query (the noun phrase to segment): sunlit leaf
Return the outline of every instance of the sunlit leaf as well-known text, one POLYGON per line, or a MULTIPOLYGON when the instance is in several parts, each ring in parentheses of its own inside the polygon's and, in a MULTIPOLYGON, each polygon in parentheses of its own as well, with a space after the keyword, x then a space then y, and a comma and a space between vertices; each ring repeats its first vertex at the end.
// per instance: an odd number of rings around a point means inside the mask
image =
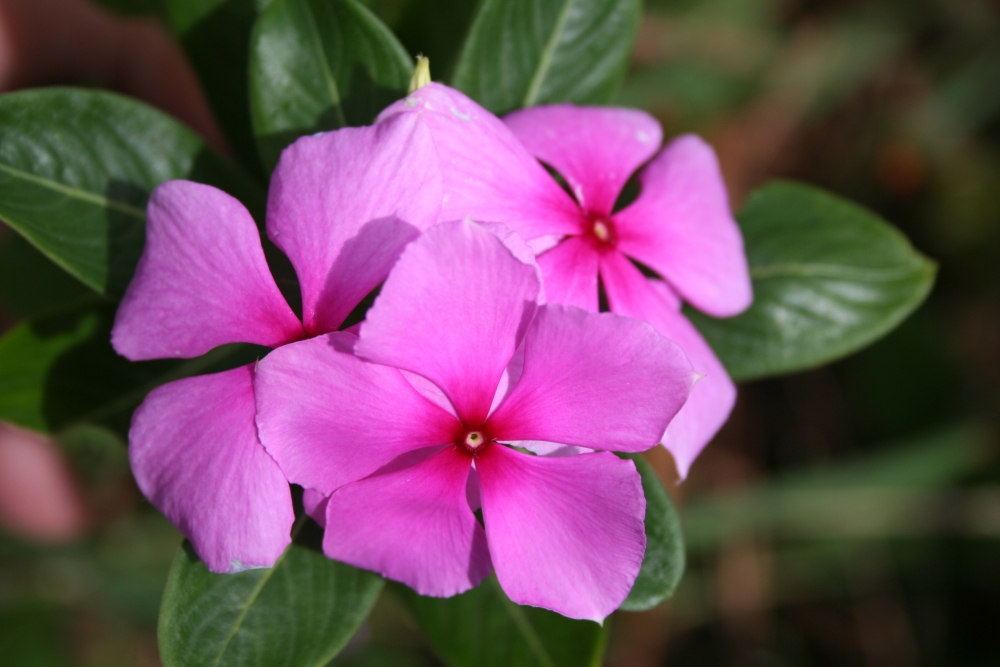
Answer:
POLYGON ((453 85, 495 113, 503 113, 517 108, 556 102, 597 103, 607 102, 618 87, 626 69, 642 10, 642 0, 483 0, 457 62, 453 85))
POLYGON ((275 0, 260 17, 252 38, 250 66, 250 91, 254 127, 262 160, 269 169, 276 163, 282 149, 300 136, 351 125, 370 124, 380 110, 404 94, 413 69, 413 62, 390 30, 365 7, 355 0, 275 0))
POLYGON ((174 562, 164 595, 159 624, 159 642, 163 667, 252 666, 317 667, 324 665, 340 651, 367 616, 382 590, 383 580, 378 576, 326 558, 323 554, 297 545, 290 546, 273 568, 248 570, 237 574, 213 574, 200 561, 189 543, 185 542, 174 562))
POLYGON ((916 251, 899 231, 868 210, 813 187, 787 182, 775 182, 754 193, 739 217, 753 278, 754 303, 745 313, 730 319, 713 319, 689 309, 689 315, 736 380, 746 380, 808 369, 853 353, 888 333, 924 301, 933 284, 937 265, 916 251))
POLYGON ((672 595, 680 581, 685 567, 684 541, 679 517, 671 499, 652 467, 637 454, 622 455, 633 460, 641 477, 646 503, 646 512, 644 521, 647 543, 641 570, 628 596, 620 608, 629 611, 643 611, 655 607, 672 595))
POLYGON ((51 88, 11 93, 0 97, 0 217, 58 265, 99 293, 115 296, 122 294, 129 281, 144 244, 145 204, 152 188, 170 179, 186 178, 216 185, 243 199, 253 208, 261 208, 262 193, 250 180, 207 149, 195 134, 170 117, 137 101, 101 91, 51 88))

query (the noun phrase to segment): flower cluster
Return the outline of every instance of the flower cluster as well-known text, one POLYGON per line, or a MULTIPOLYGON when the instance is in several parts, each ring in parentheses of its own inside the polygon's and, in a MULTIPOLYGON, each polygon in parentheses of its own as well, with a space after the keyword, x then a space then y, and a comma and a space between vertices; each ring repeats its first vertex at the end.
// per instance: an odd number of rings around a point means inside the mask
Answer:
POLYGON ((176 381, 152 391, 133 416, 130 458, 140 489, 189 539, 212 572, 271 566, 289 543, 293 514, 289 482, 304 487, 306 509, 324 528, 323 549, 328 556, 405 583, 424 595, 449 596, 471 589, 493 571, 511 600, 599 622, 622 603, 638 574, 645 548, 643 492, 635 465, 610 452, 641 452, 662 442, 673 452, 682 475, 729 414, 736 391, 713 353, 679 311, 682 299, 713 315, 735 314, 752 298, 742 244, 711 149, 694 137, 681 137, 657 154, 662 135, 656 121, 638 112, 612 108, 541 107, 498 119, 455 90, 430 83, 384 111, 375 124, 302 138, 285 150, 270 182, 265 231, 293 264, 302 290, 301 319, 286 302, 268 268, 255 222, 240 202, 209 186, 178 180, 160 186, 149 201, 146 248, 114 324, 113 345, 127 358, 196 357, 223 343, 244 342, 275 348, 255 365, 176 381), (617 211, 619 192, 635 170, 645 162, 638 199, 617 211), (359 325, 343 329, 347 316, 376 288, 379 294, 359 325), (612 312, 599 313, 599 284, 612 312), (633 262, 640 262, 658 276, 648 279, 633 262), (565 190, 541 163, 561 175, 565 190))

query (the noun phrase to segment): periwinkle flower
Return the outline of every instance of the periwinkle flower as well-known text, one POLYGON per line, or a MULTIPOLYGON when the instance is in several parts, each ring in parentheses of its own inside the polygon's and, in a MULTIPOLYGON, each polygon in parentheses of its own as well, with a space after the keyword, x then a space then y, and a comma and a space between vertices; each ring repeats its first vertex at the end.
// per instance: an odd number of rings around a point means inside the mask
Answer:
POLYGON ((736 389, 718 358, 680 310, 682 300, 713 316, 731 316, 744 310, 753 299, 741 234, 730 212, 726 192, 712 148, 693 135, 681 136, 660 151, 662 131, 655 119, 640 111, 612 108, 589 108, 564 105, 525 109, 500 120, 456 90, 430 83, 382 112, 383 121, 405 115, 418 116, 430 131, 440 156, 444 193, 440 220, 469 217, 504 224, 525 238, 537 253, 549 300, 598 311, 599 284, 604 288, 611 311, 648 321, 661 333, 682 346, 701 378, 685 406, 664 432, 662 442, 673 453, 682 478, 700 451, 725 422, 735 401, 736 389), (614 208, 624 185, 636 170, 651 159, 639 174, 641 194, 621 211, 614 208), (573 194, 569 196, 538 160, 556 170, 573 194), (654 271, 657 277, 647 278, 633 260, 654 271))
POLYGON ((655 446, 668 423, 684 403, 696 377, 682 350, 641 320, 542 303, 538 269, 522 240, 504 230, 467 221, 441 223, 427 230, 404 250, 357 333, 339 332, 284 346, 264 358, 257 367, 257 420, 261 441, 290 480, 325 496, 323 549, 330 557, 384 574, 426 595, 450 596, 474 587, 495 568, 500 585, 514 602, 549 608, 567 616, 601 621, 621 604, 631 588, 643 559, 645 501, 635 464, 604 451, 564 456, 537 456, 515 448, 553 449, 562 446, 635 453, 655 446), (473 512, 481 503, 483 526, 473 512))
MULTIPOLYGON (((131 360, 199 356, 224 343, 241 342, 276 347, 338 329, 357 304, 383 280, 405 245, 437 220, 442 185, 427 130, 410 118, 397 122, 366 128, 354 128, 303 138, 285 150, 272 178, 267 205, 266 233, 289 258, 300 281, 304 316, 301 322, 283 298, 267 265, 256 224, 242 204, 216 188, 185 181, 168 182, 155 189, 148 206, 146 246, 116 319, 111 341, 118 352, 131 360)), ((288 481, 260 444, 255 425, 254 368, 250 365, 224 372, 178 380, 151 391, 134 415, 129 435, 132 470, 143 494, 180 529, 212 572, 223 572, 272 565, 290 541, 293 512, 288 481)))

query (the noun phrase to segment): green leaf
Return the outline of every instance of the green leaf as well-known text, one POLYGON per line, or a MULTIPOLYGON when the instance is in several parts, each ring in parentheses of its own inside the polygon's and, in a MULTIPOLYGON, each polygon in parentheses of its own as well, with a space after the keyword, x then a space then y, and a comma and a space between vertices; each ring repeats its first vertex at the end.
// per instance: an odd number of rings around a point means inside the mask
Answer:
POLYGON ((369 10, 355 0, 276 0, 261 15, 252 38, 250 64, 250 93, 254 127, 262 160, 269 169, 276 163, 282 149, 300 136, 351 125, 370 124, 382 108, 404 95, 414 63, 390 30, 369 10))
POLYGON ((483 0, 458 61, 452 84, 492 111, 499 114, 518 108, 555 102, 604 103, 612 97, 624 75, 641 15, 642 0, 483 0))
POLYGON ((55 312, 23 322, 0 339, 0 418, 42 431, 55 432, 81 423, 102 424, 126 438, 132 411, 153 388, 170 381, 196 374, 225 370, 258 359, 260 348, 249 345, 225 345, 195 359, 130 362, 116 354, 110 344, 110 332, 114 316, 114 304, 99 300, 97 302, 55 312))
POLYGON ((438 80, 446 81, 451 79, 460 50, 473 20, 478 3, 468 0, 409 0, 395 30, 399 38, 409 54, 421 54, 429 58, 433 77, 438 80))
POLYGON ((607 638, 607 627, 590 621, 573 620, 543 609, 514 604, 502 591, 494 575, 477 588, 457 596, 443 599, 420 596, 404 586, 394 585, 394 589, 402 596, 416 617, 432 647, 449 667, 585 667, 601 665, 607 638))
POLYGON ((0 296, 6 309, 20 318, 30 318, 72 304, 95 299, 95 293, 53 263, 21 236, 12 233, 0 242, 0 296))
POLYGON ((27 427, 42 431, 47 430, 48 425, 44 412, 44 397, 48 372, 60 357, 92 336, 99 327, 99 317, 95 312, 71 321, 68 326, 47 330, 30 322, 22 323, 6 334, 0 341, 0 418, 27 427))
POLYGON ((200 80, 204 92, 230 147, 240 162, 258 178, 263 179, 254 139, 248 103, 248 67, 250 36, 255 22, 266 0, 165 0, 169 25, 181 43, 200 80))
POLYGON ((646 502, 645 527, 647 544, 640 572, 628 596, 620 608, 627 611, 642 611, 654 608, 672 595, 680 581, 685 568, 685 551, 680 519, 669 495, 662 485, 653 468, 638 454, 621 455, 633 461, 641 477, 646 502))
POLYGON ((328 559, 321 553, 292 544, 272 568, 248 570, 237 574, 212 574, 199 559, 190 544, 186 542, 174 561, 164 594, 159 623, 159 646, 164 667, 282 666, 287 667, 310 666, 320 667, 332 659, 354 634, 377 600, 384 583, 377 575, 328 559))
POLYGON ((888 333, 923 302, 935 281, 936 264, 916 251, 900 232, 872 212, 816 188, 788 182, 776 182, 754 193, 738 217, 743 232, 754 289, 754 304, 740 316, 716 320, 691 310, 686 311, 736 380, 748 380, 812 368, 853 353, 888 333))
POLYGON ((197 136, 169 116, 131 99, 94 90, 52 88, 17 92, 0 96, 0 217, 53 261, 95 291, 112 296, 120 295, 128 284, 144 243, 145 203, 154 186, 171 179, 186 178, 216 185, 243 200, 252 210, 262 208, 263 194, 259 187, 207 149, 197 136))

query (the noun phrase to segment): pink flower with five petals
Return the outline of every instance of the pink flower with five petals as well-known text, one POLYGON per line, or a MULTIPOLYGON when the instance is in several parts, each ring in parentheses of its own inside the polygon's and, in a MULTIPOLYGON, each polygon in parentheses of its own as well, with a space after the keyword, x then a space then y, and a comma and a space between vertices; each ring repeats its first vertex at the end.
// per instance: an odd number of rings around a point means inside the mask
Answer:
POLYGON ((495 568, 501 586, 514 602, 548 608, 570 617, 601 621, 622 603, 638 574, 644 551, 644 497, 635 464, 605 451, 566 456, 536 456, 516 449, 548 444, 635 453, 652 447, 688 396, 696 376, 681 349, 640 320, 541 303, 539 275, 528 248, 516 236, 466 221, 435 225, 406 247, 357 334, 339 332, 284 346, 260 361, 257 372, 257 422, 262 443, 290 480, 326 497, 323 549, 328 556, 405 583, 424 595, 451 596, 474 587, 495 568), (473 513, 481 498, 483 526, 473 513))
MULTIPOLYGON (((242 342, 276 347, 338 329, 357 304, 384 279, 404 246, 436 221, 441 199, 441 183, 433 148, 425 128, 413 119, 402 119, 375 127, 346 129, 301 139, 285 150, 270 182, 266 224, 268 236, 287 254, 300 280, 303 310, 301 323, 282 296, 268 268, 255 222, 241 203, 218 189, 187 181, 171 181, 156 188, 147 207, 147 244, 117 315, 111 341, 118 352, 131 360, 199 356, 224 343, 242 342)), ((188 537, 210 570, 220 573, 272 565, 289 543, 293 512, 288 481, 260 443, 255 425, 254 367, 250 366, 175 381, 153 390, 135 412, 129 435, 132 470, 142 493, 188 537)))
POLYGON ((662 130, 650 115, 634 110, 559 105, 517 111, 501 121, 458 91, 432 83, 386 109, 379 118, 383 121, 403 115, 417 115, 432 134, 442 171, 444 199, 440 220, 465 218, 503 223, 522 236, 537 252, 549 299, 597 311, 599 285, 603 285, 611 311, 649 321, 660 333, 682 345, 696 371, 703 376, 683 409, 667 428, 661 440, 674 456, 681 476, 685 477, 694 459, 729 416, 737 389, 709 345, 679 310, 682 300, 713 316, 732 316, 748 307, 753 297, 741 233, 729 210, 727 195, 713 150, 696 136, 681 136, 661 151, 662 130), (636 200, 618 212, 613 208, 623 187, 635 171, 650 160, 640 173, 641 191, 636 200), (543 168, 539 160, 559 172, 573 193, 569 196, 543 168), (657 277, 646 278, 633 260, 656 272, 657 277))

